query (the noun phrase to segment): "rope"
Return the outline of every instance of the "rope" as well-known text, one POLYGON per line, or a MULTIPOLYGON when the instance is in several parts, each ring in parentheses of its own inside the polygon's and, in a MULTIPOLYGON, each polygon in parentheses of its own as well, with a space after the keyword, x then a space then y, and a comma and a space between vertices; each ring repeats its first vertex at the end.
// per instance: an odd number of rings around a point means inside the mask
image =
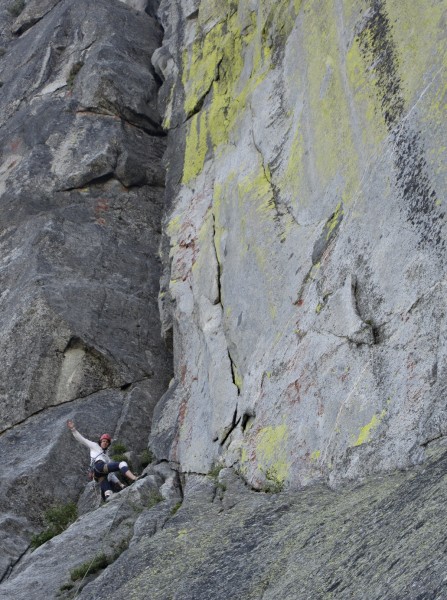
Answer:
MULTIPOLYGON (((95 560, 97 555, 95 555, 91 561, 84 575, 78 585, 78 589, 73 597, 73 600, 77 598, 82 590, 82 584, 85 579, 89 573, 92 566, 95 560)), ((123 498, 118 506, 111 524, 103 537, 103 542, 109 535, 115 522, 117 516, 120 510, 124 503, 125 499, 123 498)), ((95 484, 95 491, 98 495, 97 487, 95 484)))

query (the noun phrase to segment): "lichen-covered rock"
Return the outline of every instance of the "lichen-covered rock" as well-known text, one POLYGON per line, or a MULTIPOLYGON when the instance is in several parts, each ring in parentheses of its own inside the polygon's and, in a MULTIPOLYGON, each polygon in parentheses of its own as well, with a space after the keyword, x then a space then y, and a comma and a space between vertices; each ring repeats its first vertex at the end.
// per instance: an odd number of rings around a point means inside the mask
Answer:
POLYGON ((0 351, 3 370, 0 379, 0 599, 207 599, 214 598, 416 600, 446 597, 444 521, 447 411, 444 403, 446 350, 445 251, 446 128, 445 109, 447 0, 318 0, 161 1, 158 24, 156 0, 9 0, 0 7, 0 351), (72 417, 83 434, 93 439, 106 429, 130 446, 135 457, 145 446, 152 418, 151 446, 161 464, 148 469, 148 476, 101 507, 95 483, 85 486, 87 455, 64 425, 72 417), (28 546, 48 505, 77 499, 80 519, 32 554, 28 546), (174 379, 164 343, 174 350, 174 379), (160 223, 165 191, 166 211, 162 240, 160 223))
POLYGON ((312 486, 300 492, 275 494, 256 493, 247 489, 231 470, 221 470, 217 482, 205 477, 192 476, 186 484, 184 501, 177 511, 173 510, 158 529, 148 523, 157 516, 150 510, 139 518, 147 524, 147 535, 135 540, 110 568, 83 589, 78 597, 83 600, 98 600, 130 598, 134 600, 165 600, 169 598, 185 600, 267 599, 272 600, 347 599, 381 600, 442 598, 446 595, 444 513, 436 509, 447 500, 447 489, 445 485, 446 456, 444 447, 438 449, 426 466, 388 476, 369 478, 361 484, 351 484, 334 491, 323 485, 312 486))
POLYGON ((446 591, 445 566, 445 515, 439 508, 447 501, 445 478, 447 458, 445 442, 430 444, 427 463, 404 472, 367 478, 360 483, 342 485, 335 491, 324 485, 314 485, 297 492, 269 494, 251 491, 232 469, 224 469, 212 476, 188 475, 183 485, 183 501, 174 484, 170 500, 162 501, 159 491, 175 475, 165 463, 148 469, 148 477, 117 495, 106 505, 84 515, 68 529, 32 553, 27 553, 0 588, 0 600, 56 597, 67 600, 75 596, 81 600, 132 599, 224 600, 230 598, 284 600, 335 599, 395 600, 399 599, 444 598, 446 591), (108 568, 96 570, 95 559, 103 554, 108 568), (73 581, 70 573, 81 567, 81 576, 73 581))
POLYGON ((300 486, 323 479, 332 482, 421 462, 427 442, 446 434, 445 385, 446 334, 445 271, 446 107, 445 103, 447 2, 378 1, 352 0, 309 2, 299 0, 217 3, 200 0, 184 3, 161 2, 160 11, 166 38, 152 60, 164 81, 160 95, 165 127, 170 130, 167 155, 170 208, 165 222, 164 265, 160 302, 164 333, 174 335, 175 381, 157 411, 152 440, 164 457, 177 462, 184 471, 207 472, 216 460, 236 466, 254 487, 300 486))
MULTIPOLYGON (((65 425, 66 418, 74 418, 81 432, 91 440, 106 430, 138 455, 146 446, 153 408, 171 379, 171 358, 161 337, 157 301, 160 272, 158 251, 163 203, 165 139, 157 106, 158 82, 150 57, 161 42, 162 29, 154 18, 117 0, 28 2, 11 4, 1 8, 0 107, 0 354, 3 363, 0 381, 0 452, 3 466, 0 476, 0 526, 0 554, 12 565, 26 548, 46 505, 76 499, 84 484, 88 454, 71 437, 65 425), (27 516, 21 544, 4 541, 13 521, 27 516)), ((154 12, 157 2, 146 2, 147 12, 154 12)), ((0 580, 8 567, 1 564, 0 580)))

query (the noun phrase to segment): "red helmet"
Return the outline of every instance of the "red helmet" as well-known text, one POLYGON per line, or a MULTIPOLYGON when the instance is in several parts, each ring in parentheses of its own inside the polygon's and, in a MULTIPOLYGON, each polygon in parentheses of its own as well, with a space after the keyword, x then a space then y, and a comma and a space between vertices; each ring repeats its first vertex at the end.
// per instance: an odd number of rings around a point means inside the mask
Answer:
POLYGON ((107 440, 110 444, 112 440, 112 439, 110 435, 106 433, 106 434, 101 435, 100 440, 100 442, 104 440, 107 440))

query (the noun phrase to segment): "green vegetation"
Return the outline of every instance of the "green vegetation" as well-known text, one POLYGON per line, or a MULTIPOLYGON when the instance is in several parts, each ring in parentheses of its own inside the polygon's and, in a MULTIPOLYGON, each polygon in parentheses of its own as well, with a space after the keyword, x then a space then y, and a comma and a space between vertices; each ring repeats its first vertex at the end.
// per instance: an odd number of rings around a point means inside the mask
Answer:
POLYGON ((83 67, 84 63, 82 62, 76 62, 72 66, 67 79, 67 86, 71 89, 73 88, 76 77, 82 67, 83 67))
POLYGON ((284 481, 279 475, 277 471, 274 467, 269 468, 271 469, 267 469, 265 473, 266 479, 265 491, 268 493, 272 493, 274 494, 279 493, 284 490, 284 481))
POLYGON ((141 453, 140 458, 140 462, 141 466, 143 469, 153 462, 154 460, 154 456, 152 452, 148 449, 146 449, 141 453))
POLYGON ((152 508, 164 500, 163 496, 157 491, 153 491, 155 492, 152 492, 149 498, 148 505, 148 509, 152 508))
POLYGON ((14 17, 18 17, 22 12, 26 5, 25 0, 15 0, 15 1, 11 3, 7 10, 14 17))
MULTIPOLYGON (((70 575, 72 581, 76 581, 82 579, 88 575, 91 575, 105 568, 117 560, 118 557, 128 548, 129 540, 123 539, 119 543, 114 545, 112 554, 108 555, 103 552, 97 555, 91 560, 86 562, 71 570, 70 575)), ((66 586, 70 585, 68 582, 66 586)), ((67 586, 65 589, 69 589, 67 586)))
POLYGON ((75 585, 71 582, 70 582, 63 584, 60 588, 60 590, 61 592, 71 590, 74 586, 75 585))
POLYGON ((266 476, 266 491, 273 493, 277 493, 283 489, 285 481, 288 479, 290 465, 286 451, 286 444, 289 433, 286 423, 279 425, 266 427, 260 430, 257 441, 256 450, 256 454, 258 462, 258 469, 266 476))
POLYGON ((221 470, 224 468, 222 464, 217 462, 213 465, 208 473, 208 475, 209 477, 215 479, 216 481, 218 477, 221 470))
POLYGON ((127 462, 128 466, 132 471, 132 466, 128 458, 125 453, 127 452, 127 447, 123 444, 119 442, 114 442, 110 448, 109 454, 113 461, 119 462, 123 461, 127 462))
POLYGON ((93 558, 93 560, 83 563, 71 571, 70 574, 72 581, 75 581, 84 578, 88 574, 93 574, 107 567, 111 562, 105 553, 100 553, 93 558))
POLYGON ((171 510, 171 515, 175 515, 177 511, 178 511, 182 504, 182 502, 180 501, 174 505, 171 510))
POLYGON ((111 445, 110 452, 111 456, 115 455, 116 454, 123 454, 127 451, 127 447, 123 444, 119 442, 115 442, 111 445))
POLYGON ((225 466, 218 462, 213 465, 208 474, 208 478, 209 476, 214 482, 217 488, 223 492, 225 492, 227 488, 226 484, 223 483, 218 481, 219 474, 220 472, 224 467, 225 466))
POLYGON ((72 523, 77 519, 77 507, 75 503, 71 502, 63 505, 57 505, 47 510, 44 515, 44 520, 48 528, 39 534, 34 535, 31 541, 32 548, 35 549, 49 540, 63 532, 72 523))

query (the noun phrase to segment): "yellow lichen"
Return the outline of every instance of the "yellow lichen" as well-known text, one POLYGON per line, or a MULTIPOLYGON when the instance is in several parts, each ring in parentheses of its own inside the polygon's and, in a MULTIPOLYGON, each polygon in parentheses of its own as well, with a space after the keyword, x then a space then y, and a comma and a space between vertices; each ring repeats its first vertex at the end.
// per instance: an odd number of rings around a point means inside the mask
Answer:
POLYGON ((388 133, 384 119, 379 114, 380 102, 377 98, 376 84, 367 65, 362 55, 358 38, 355 38, 352 43, 346 55, 346 66, 349 82, 358 110, 359 114, 363 120, 362 125, 362 142, 364 147, 369 149, 371 153, 377 151, 388 133))
POLYGON ((167 226, 167 232, 170 237, 171 237, 177 233, 181 224, 181 218, 179 215, 175 215, 169 222, 167 226))
POLYGON ((385 416, 386 416, 387 412, 386 410, 382 410, 382 412, 378 415, 374 414, 371 420, 368 424, 361 428, 360 433, 356 442, 352 445, 358 446, 366 443, 370 441, 372 436, 373 431, 378 427, 385 416))
POLYGON ((170 90, 169 97, 165 111, 163 119, 162 127, 166 130, 170 128, 172 116, 173 109, 173 105, 175 93, 175 87, 176 86, 172 85, 170 90))
POLYGON ((316 461, 320 458, 321 452, 320 450, 314 450, 316 451, 312 452, 311 457, 310 457, 312 461, 316 461))
POLYGON ((401 91, 407 106, 411 106, 421 93, 421 82, 424 82, 427 73, 433 72, 434 68, 443 66, 447 68, 447 47, 445 33, 445 23, 446 5, 445 1, 435 2, 414 2, 414 0, 387 0, 386 7, 387 18, 392 26, 392 35, 396 50, 396 59, 399 65, 399 70, 398 74, 401 79, 401 91))
POLYGON ((293 0, 294 9, 295 11, 295 13, 297 16, 299 12, 301 7, 302 1, 303 0, 293 0))
POLYGON ((251 25, 242 29, 237 12, 225 16, 225 20, 206 32, 202 32, 184 54, 182 79, 185 92, 185 113, 189 114, 198 109, 205 95, 209 94, 206 105, 202 109, 201 131, 199 140, 196 123, 191 123, 188 131, 184 162, 183 182, 187 183, 199 173, 203 167, 206 152, 203 141, 209 139, 214 149, 228 141, 231 131, 235 126, 241 112, 247 105, 247 100, 254 90, 264 79, 270 67, 271 50, 264 44, 256 19, 256 13, 251 13, 251 25))
POLYGON ((207 117, 206 113, 202 114, 194 115, 190 121, 188 132, 186 139, 185 157, 183 175, 183 182, 187 183, 196 177, 201 171, 203 167, 208 147, 207 144, 207 132, 206 121, 207 117))
POLYGON ((179 538, 183 538, 190 532, 186 529, 181 529, 183 530, 179 530, 177 536, 179 538))
POLYGON ((304 37, 303 44, 306 52, 307 72, 307 91, 309 98, 309 108, 308 115, 310 143, 312 148, 317 176, 321 189, 338 182, 340 196, 346 191, 346 196, 351 197, 359 185, 357 154, 353 138, 351 109, 343 78, 344 66, 340 52, 337 25, 337 17, 332 0, 322 0, 322 2, 310 4, 307 10, 303 12, 304 21, 303 25, 304 37))
POLYGON ((277 184, 284 193, 288 193, 295 202, 298 200, 301 204, 306 204, 311 197, 308 178, 306 175, 306 166, 305 162, 306 152, 304 136, 302 129, 301 122, 297 123, 290 146, 287 152, 287 164, 284 173, 277 184))
POLYGON ((283 483, 287 478, 289 473, 290 465, 287 459, 286 446, 288 435, 288 429, 285 423, 281 425, 265 427, 259 431, 256 442, 256 455, 259 469, 264 473, 268 475, 274 473, 274 478, 277 483, 283 483))
POLYGON ((217 23, 203 39, 199 38, 194 41, 191 47, 186 49, 183 54, 183 75, 182 80, 185 91, 185 102, 184 107, 187 115, 191 114, 196 108, 205 93, 210 89, 211 85, 218 75, 218 67, 223 55, 225 42, 224 23, 217 23))
POLYGON ((328 241, 330 237, 336 227, 338 226, 343 215, 342 203, 340 202, 337 206, 334 213, 331 218, 328 222, 326 226, 326 238, 328 241))
POLYGON ((233 372, 234 382, 238 389, 241 390, 243 385, 243 378, 240 373, 236 365, 233 364, 233 372))

